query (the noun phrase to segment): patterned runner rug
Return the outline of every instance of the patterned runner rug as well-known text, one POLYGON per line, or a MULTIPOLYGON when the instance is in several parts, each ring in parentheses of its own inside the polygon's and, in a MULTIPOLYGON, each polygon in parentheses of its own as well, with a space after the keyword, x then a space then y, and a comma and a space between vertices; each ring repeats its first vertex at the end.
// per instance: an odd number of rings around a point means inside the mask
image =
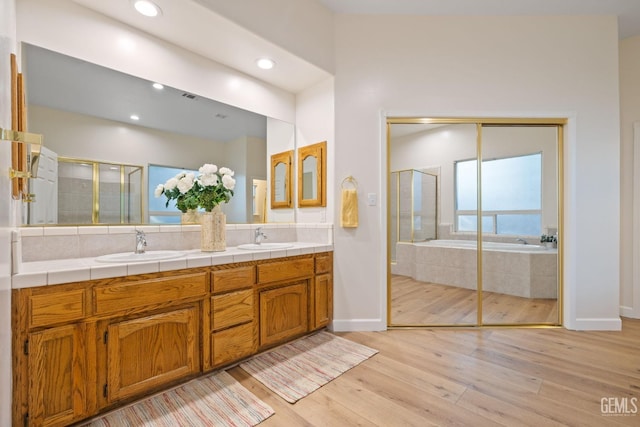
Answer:
POLYGON ((186 426, 197 427, 255 426, 275 413, 273 409, 253 395, 224 370, 215 374, 193 380, 183 385, 111 412, 82 426, 90 427, 137 427, 141 426, 166 427, 186 426))
POLYGON ((240 364, 241 368, 290 403, 294 403, 335 378, 374 355, 379 351, 323 331, 313 335, 305 337, 255 356, 247 361, 240 364))

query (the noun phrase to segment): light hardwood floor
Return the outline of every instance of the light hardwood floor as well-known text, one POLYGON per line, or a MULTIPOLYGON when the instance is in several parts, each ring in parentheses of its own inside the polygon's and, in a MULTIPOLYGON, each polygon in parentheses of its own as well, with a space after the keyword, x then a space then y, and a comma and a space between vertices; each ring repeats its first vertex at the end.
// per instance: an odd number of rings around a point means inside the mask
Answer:
POLYGON ((633 411, 632 399, 640 410, 640 320, 623 319, 623 330, 619 332, 577 332, 561 328, 541 329, 512 328, 424 329, 397 329, 381 332, 354 332, 336 334, 376 349, 379 353, 293 405, 289 404, 237 367, 228 371, 241 383, 275 410, 275 415, 263 422, 260 427, 283 426, 510 426, 640 426, 640 413, 623 416, 606 416, 602 414, 602 399, 610 403, 628 403, 627 410, 633 411))
MULTIPOLYGON (((395 275, 391 277, 391 325, 442 325, 465 324, 475 325, 477 321, 477 291, 452 286, 416 281, 410 277, 395 275)), ((484 324, 558 324, 557 300, 553 299, 525 298, 485 291, 483 295, 483 305, 482 311, 484 324)))

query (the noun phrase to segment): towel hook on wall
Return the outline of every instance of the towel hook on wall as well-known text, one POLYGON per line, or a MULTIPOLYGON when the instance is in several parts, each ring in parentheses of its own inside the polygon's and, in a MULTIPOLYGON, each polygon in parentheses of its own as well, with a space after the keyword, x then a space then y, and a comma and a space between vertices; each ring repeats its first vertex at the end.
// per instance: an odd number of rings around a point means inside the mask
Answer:
POLYGON ((341 188, 344 189, 346 188, 345 185, 352 185, 354 189, 357 189, 358 185, 357 181, 356 180, 353 176, 346 176, 348 177, 344 178, 341 184, 341 188))

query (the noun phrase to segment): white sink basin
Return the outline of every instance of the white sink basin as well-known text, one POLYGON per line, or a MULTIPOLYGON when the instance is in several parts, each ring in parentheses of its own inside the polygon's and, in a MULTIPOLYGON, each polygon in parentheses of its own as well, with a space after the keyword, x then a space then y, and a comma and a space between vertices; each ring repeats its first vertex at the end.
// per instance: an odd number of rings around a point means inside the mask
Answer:
POLYGON ((143 253, 137 254, 133 252, 119 253, 105 255, 97 257, 95 261, 109 263, 114 263, 127 262, 125 263, 137 262, 156 261, 177 258, 185 255, 182 251, 164 250, 157 250, 155 251, 147 251, 143 253))
POLYGON ((270 250, 285 249, 292 248, 294 245, 290 243, 263 243, 259 244, 252 243, 248 244, 243 244, 238 246, 238 249, 247 250, 270 250))

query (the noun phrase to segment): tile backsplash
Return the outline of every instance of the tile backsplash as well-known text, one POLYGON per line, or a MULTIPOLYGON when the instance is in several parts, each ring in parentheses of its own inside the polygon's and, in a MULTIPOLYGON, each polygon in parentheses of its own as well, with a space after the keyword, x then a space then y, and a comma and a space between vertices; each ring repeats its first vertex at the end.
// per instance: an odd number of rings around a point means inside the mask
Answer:
MULTIPOLYGON (((145 231, 148 250, 191 250, 200 248, 200 225, 168 225, 158 226, 150 225, 136 226, 125 225, 120 226, 25 227, 14 230, 12 241, 12 249, 14 272, 19 271, 20 262, 47 261, 45 260, 95 257, 106 254, 133 251, 135 247, 135 229, 145 231)), ((302 224, 228 224, 226 230, 226 243, 229 248, 240 244, 252 242, 256 227, 262 227, 268 242, 304 242, 326 244, 333 244, 333 225, 324 223, 318 224, 300 223, 302 224)))

